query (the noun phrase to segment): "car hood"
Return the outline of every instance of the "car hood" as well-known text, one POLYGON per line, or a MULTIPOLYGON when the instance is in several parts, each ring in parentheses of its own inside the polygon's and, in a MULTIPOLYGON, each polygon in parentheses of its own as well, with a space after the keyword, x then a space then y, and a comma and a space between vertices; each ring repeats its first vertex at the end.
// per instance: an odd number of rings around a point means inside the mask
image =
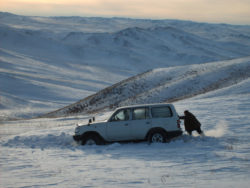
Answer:
POLYGON ((98 121, 100 122, 96 122, 87 124, 80 124, 77 126, 98 126, 103 124, 107 122, 108 121, 98 121))

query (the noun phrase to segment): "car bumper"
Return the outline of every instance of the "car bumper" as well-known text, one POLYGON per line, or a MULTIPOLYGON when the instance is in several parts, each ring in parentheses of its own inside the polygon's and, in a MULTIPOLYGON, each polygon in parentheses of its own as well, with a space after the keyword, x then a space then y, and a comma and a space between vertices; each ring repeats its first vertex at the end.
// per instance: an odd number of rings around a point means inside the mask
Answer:
POLYGON ((74 135, 73 138, 75 141, 80 141, 81 139, 81 135, 74 135))
POLYGON ((184 133, 180 130, 176 131, 174 131, 168 132, 168 139, 171 139, 182 135, 184 133))

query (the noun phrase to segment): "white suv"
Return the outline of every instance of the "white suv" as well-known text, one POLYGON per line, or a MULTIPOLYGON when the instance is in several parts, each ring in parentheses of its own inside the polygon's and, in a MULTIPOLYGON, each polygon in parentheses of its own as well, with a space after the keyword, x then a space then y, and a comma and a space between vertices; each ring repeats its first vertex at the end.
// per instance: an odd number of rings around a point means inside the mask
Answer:
POLYGON ((95 144, 99 145, 107 142, 124 141, 131 141, 147 140, 150 142, 165 142, 170 139, 177 136, 181 135, 182 131, 180 127, 180 122, 179 117, 173 105, 171 104, 149 104, 147 105, 143 105, 129 106, 116 109, 116 110, 107 121, 103 122, 95 123, 88 122, 90 124, 77 126, 75 130, 74 140, 81 142, 83 144, 90 145, 95 144))

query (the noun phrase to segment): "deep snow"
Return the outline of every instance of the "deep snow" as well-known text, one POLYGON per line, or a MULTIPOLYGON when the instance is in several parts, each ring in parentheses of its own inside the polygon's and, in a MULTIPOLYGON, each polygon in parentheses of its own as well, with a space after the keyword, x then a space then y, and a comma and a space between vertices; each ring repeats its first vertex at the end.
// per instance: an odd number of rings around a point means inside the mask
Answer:
MULTIPOLYGON (((250 103, 249 80, 244 83, 213 92, 175 103, 178 113, 182 114, 183 110, 188 109, 196 115, 201 122, 206 136, 202 137, 195 134, 191 137, 185 134, 181 137, 166 144, 129 143, 125 144, 116 143, 103 146, 79 146, 72 139, 74 128, 76 123, 87 121, 87 117, 48 119, 40 119, 4 122, 0 127, 1 137, 0 143, 1 151, 0 159, 1 169, 0 183, 1 187, 212 187, 248 187, 250 182, 249 177, 250 172, 249 123, 250 103), (236 92, 228 93, 232 90, 236 91, 235 87, 239 88, 236 92)), ((100 114, 99 119, 105 118, 107 114, 100 114)))

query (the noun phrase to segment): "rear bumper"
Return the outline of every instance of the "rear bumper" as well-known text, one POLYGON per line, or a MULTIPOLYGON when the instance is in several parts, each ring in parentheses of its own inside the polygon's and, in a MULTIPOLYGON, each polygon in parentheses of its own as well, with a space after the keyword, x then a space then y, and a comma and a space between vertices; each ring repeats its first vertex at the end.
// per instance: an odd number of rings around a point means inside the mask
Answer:
POLYGON ((170 139, 183 135, 182 134, 184 133, 180 130, 176 131, 174 131, 168 132, 168 136, 167 134, 169 140, 170 139))

